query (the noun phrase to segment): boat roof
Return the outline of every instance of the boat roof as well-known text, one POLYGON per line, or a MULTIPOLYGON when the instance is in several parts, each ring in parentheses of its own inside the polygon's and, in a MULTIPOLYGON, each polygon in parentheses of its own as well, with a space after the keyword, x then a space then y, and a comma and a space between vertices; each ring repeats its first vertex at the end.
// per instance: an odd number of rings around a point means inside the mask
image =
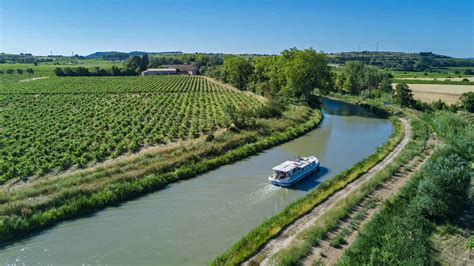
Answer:
POLYGON ((317 158, 313 156, 309 156, 311 157, 299 157, 294 160, 288 161, 286 161, 272 168, 272 170, 282 172, 288 172, 296 168, 303 167, 307 165, 312 162, 318 162, 317 158))
POLYGON ((301 164, 294 161, 286 161, 272 168, 274 171, 287 172, 288 172, 296 168, 301 164))

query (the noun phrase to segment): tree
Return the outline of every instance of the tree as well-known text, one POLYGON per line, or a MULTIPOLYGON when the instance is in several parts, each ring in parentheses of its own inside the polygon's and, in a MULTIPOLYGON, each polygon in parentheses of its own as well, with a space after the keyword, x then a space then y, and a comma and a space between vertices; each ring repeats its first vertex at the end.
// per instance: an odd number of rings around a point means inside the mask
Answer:
POLYGON ((89 69, 84 67, 78 67, 74 70, 77 76, 89 76, 90 74, 89 69))
POLYGON ((23 69, 16 69, 16 72, 19 74, 23 74, 24 70, 23 72, 23 69))
POLYGON ((474 113, 474 92, 467 92, 462 94, 461 95, 459 99, 460 103, 460 104, 464 109, 472 113, 474 113))
POLYGON ((430 69, 430 67, 433 61, 433 59, 431 56, 427 56, 423 55, 420 59, 415 65, 415 70, 420 71, 424 71, 430 69))
POLYGON ((431 103, 431 106, 433 110, 444 110, 448 108, 446 104, 440 99, 438 99, 438 100, 431 103))
POLYGON ((321 93, 328 93, 333 86, 330 68, 327 63, 327 59, 325 55, 321 53, 318 53, 312 49, 299 50, 295 49, 282 51, 283 68, 283 72, 287 82, 280 92, 295 99, 304 99, 306 102, 309 98, 309 95, 313 93, 317 90, 321 93))
POLYGON ((385 73, 373 67, 365 65, 361 62, 357 61, 348 61, 345 65, 342 74, 338 74, 336 82, 337 86, 347 92, 354 95, 360 95, 362 91, 369 90, 378 90, 388 92, 392 91, 391 83, 393 76, 389 73, 385 73))
POLYGON ((464 74, 467 75, 473 75, 474 73, 471 69, 465 69, 464 74))
POLYGON ((414 101, 413 99, 413 95, 411 90, 406 83, 399 83, 395 86, 394 97, 397 99, 401 106, 407 107, 412 106, 414 101))
POLYGON ((227 82, 240 89, 243 90, 247 89, 247 87, 250 76, 253 72, 253 67, 250 59, 244 57, 238 56, 228 56, 224 58, 224 64, 223 66, 226 73, 227 82))
POLYGON ((142 62, 141 62, 142 60, 140 56, 134 56, 128 59, 124 62, 124 68, 126 68, 136 72, 139 73, 141 68, 142 62))
POLYGON ((148 67, 149 63, 149 59, 147 54, 144 54, 141 59, 140 70, 140 72, 146 70, 148 67))
POLYGON ((112 66, 110 70, 110 74, 113 76, 120 76, 121 74, 120 68, 119 68, 116 66, 112 66))
POLYGON ((12 69, 7 69, 6 72, 8 74, 13 74, 14 72, 14 70, 12 69))
POLYGON ((423 173, 425 178, 419 183, 417 190, 416 197, 413 203, 417 213, 423 214, 428 218, 432 218, 442 220, 449 218, 455 218, 459 212, 463 210, 463 208, 469 200, 468 196, 470 180, 470 170, 463 158, 454 152, 448 151, 447 154, 438 157, 428 163, 423 173))
POLYGON ((55 68, 54 72, 56 76, 65 76, 65 73, 64 73, 62 68, 56 67, 58 68, 55 68))
POLYGON ((254 70, 250 78, 249 89, 261 95, 275 97, 278 92, 284 83, 285 78, 283 73, 281 73, 282 65, 281 56, 264 56, 260 57, 253 58, 253 64, 254 70))
POLYGON ((34 72, 35 71, 31 68, 28 68, 27 70, 26 68, 26 72, 29 74, 33 74, 34 72))

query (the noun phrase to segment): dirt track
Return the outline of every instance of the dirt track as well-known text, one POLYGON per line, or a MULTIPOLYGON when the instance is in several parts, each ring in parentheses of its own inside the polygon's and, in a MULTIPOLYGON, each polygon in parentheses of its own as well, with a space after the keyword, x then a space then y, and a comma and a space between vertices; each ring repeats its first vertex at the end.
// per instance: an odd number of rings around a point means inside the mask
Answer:
POLYGON ((275 238, 265 244, 258 253, 246 260, 243 264, 248 265, 250 261, 256 262, 260 262, 261 265, 266 265, 270 264, 270 258, 281 250, 289 246, 295 239, 297 235, 307 229, 327 210, 334 206, 338 202, 343 199, 363 184, 369 180, 380 170, 392 162, 395 157, 397 156, 410 140, 411 130, 410 123, 405 119, 400 119, 404 127, 404 135, 402 141, 398 144, 394 150, 389 153, 384 159, 373 167, 367 172, 341 190, 331 196, 322 203, 318 205, 310 212, 295 221, 287 227, 275 238))

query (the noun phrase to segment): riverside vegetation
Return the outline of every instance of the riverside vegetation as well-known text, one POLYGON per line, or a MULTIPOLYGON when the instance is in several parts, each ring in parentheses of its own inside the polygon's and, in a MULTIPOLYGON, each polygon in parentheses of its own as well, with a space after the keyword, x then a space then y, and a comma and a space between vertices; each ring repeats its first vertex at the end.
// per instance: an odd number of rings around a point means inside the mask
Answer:
POLYGON ((472 161, 474 140, 472 123, 456 115, 444 112, 433 115, 423 115, 424 120, 431 124, 437 133, 447 145, 436 151, 425 166, 418 172, 393 200, 385 202, 382 209, 363 229, 354 243, 345 253, 340 263, 341 265, 368 264, 434 264, 432 236, 435 231, 436 225, 448 223, 455 223, 458 218, 467 207, 473 204, 472 191, 469 197, 469 192, 472 174, 472 169, 468 164, 472 161))

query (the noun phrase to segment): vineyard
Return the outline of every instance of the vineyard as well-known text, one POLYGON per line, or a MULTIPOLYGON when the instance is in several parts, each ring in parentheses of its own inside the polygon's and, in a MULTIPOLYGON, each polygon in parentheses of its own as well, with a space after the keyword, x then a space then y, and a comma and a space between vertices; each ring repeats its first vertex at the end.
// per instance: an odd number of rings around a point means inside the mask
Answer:
POLYGON ((0 87, 0 110, 1 114, 0 143, 0 183, 14 177, 40 176, 55 170, 64 170, 74 167, 82 167, 127 153, 136 152, 142 148, 197 137, 229 124, 229 119, 225 111, 229 105, 239 106, 243 103, 252 106, 260 104, 255 98, 229 89, 201 77, 191 76, 153 76, 144 77, 55 77, 27 82, 3 82, 0 87))

